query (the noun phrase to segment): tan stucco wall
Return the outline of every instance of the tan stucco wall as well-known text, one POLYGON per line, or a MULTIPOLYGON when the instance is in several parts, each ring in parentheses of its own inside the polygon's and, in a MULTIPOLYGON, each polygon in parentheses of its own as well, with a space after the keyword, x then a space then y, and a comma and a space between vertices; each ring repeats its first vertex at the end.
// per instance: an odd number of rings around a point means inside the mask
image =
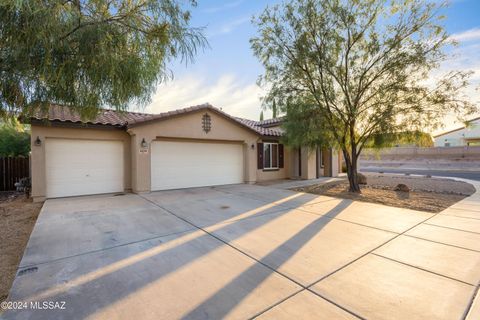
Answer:
POLYGON ((267 170, 257 169, 257 181, 263 181, 272 180, 285 179, 290 178, 291 153, 290 149, 284 146, 284 168, 281 168, 277 170, 267 170))
MULTIPOLYGON (((125 191, 131 190, 131 164, 130 137, 125 131, 117 129, 103 129, 81 128, 71 128, 31 125, 31 165, 32 187, 32 196, 35 201, 43 201, 46 196, 46 179, 45 170, 46 166, 45 159, 45 144, 48 143, 48 139, 58 138, 71 139, 102 140, 110 140, 123 141, 124 151, 124 183, 125 191), (35 146, 34 143, 38 136, 42 142, 40 146, 35 146)), ((92 155, 92 161, 95 161, 95 155, 92 155)))
POLYGON ((160 120, 133 127, 128 130, 131 137, 132 146, 131 150, 132 164, 132 188, 134 192, 150 192, 151 180, 150 146, 152 141, 166 139, 195 139, 199 141, 206 140, 230 141, 244 144, 244 174, 246 183, 252 183, 257 181, 257 164, 256 143, 258 139, 258 135, 254 132, 240 125, 213 112, 205 110, 199 111, 174 117, 164 120, 160 120), (202 117, 207 112, 211 118, 211 130, 207 133, 204 132, 202 126, 202 117), (148 143, 148 153, 140 153, 142 138, 148 143), (254 148, 250 148, 253 144, 254 148))
MULTIPOLYGON (((210 110, 200 110, 198 111, 181 115, 162 120, 154 121, 131 127, 128 131, 86 128, 72 128, 32 125, 32 196, 37 200, 42 200, 46 197, 45 164, 45 144, 52 138, 78 139, 111 140, 123 141, 124 146, 125 182, 125 189, 138 193, 151 191, 151 142, 157 140, 169 140, 173 139, 194 141, 229 142, 242 144, 244 151, 244 183, 251 183, 260 181, 291 178, 294 174, 295 159, 297 150, 291 149, 285 146, 284 153, 284 168, 275 171, 257 170, 257 143, 263 139, 251 130, 210 110), (202 117, 206 112, 211 116, 211 129, 207 134, 202 129, 202 117), (147 152, 141 152, 141 143, 144 138, 148 145, 147 152), (42 140, 42 146, 34 146, 34 140, 38 137, 42 140)), ((302 148, 301 164, 302 168, 302 176, 297 178, 310 179, 316 178, 316 153, 306 148, 302 148)), ((95 161, 94 154, 91 161, 95 161)))

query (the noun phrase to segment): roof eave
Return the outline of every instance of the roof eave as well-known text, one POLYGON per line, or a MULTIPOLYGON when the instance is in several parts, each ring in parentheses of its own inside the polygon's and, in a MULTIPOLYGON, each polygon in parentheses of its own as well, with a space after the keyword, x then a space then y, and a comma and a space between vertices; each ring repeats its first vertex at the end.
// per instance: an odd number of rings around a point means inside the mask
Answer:
POLYGON ((81 122, 77 122, 57 120, 30 118, 29 124, 33 125, 42 126, 62 127, 67 128, 81 128, 104 129, 109 129, 124 130, 126 127, 123 125, 105 124, 97 123, 81 122))

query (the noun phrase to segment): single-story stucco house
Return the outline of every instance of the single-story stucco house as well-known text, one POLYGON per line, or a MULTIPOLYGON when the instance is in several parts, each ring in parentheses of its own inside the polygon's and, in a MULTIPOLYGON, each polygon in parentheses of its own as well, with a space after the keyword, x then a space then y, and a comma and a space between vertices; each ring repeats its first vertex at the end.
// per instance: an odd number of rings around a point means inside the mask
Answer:
POLYGON ((328 150, 290 149, 279 143, 282 135, 281 119, 272 119, 264 121, 255 121, 234 117, 208 104, 173 111, 157 114, 104 110, 92 120, 85 121, 68 107, 52 105, 47 112, 37 112, 28 119, 22 119, 31 124, 31 160, 32 196, 35 201, 42 201, 48 198, 123 192, 143 193, 152 191, 240 183, 253 183, 261 181, 290 178, 299 179, 310 179, 322 176, 337 176, 339 169, 338 153, 328 150))
POLYGON ((478 117, 467 121, 468 125, 434 136, 434 147, 447 147, 470 146, 480 146, 480 117, 478 117))

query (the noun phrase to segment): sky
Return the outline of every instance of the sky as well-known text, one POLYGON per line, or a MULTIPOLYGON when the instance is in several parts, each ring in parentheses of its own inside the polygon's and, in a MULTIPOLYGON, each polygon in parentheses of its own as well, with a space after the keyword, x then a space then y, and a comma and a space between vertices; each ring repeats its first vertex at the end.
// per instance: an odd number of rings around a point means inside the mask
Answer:
MULTIPOLYGON (((281 0, 197 0, 198 5, 191 10, 192 15, 191 26, 202 27, 211 47, 199 52, 193 64, 186 65, 176 60, 168 66, 173 73, 173 79, 159 85, 150 103, 142 111, 157 113, 205 103, 209 103, 232 115, 257 120, 262 109, 261 105, 262 90, 256 83, 258 76, 262 74, 264 69, 251 50, 249 40, 256 34, 256 29, 251 23, 252 16, 258 15, 268 6, 279 2, 281 0)), ((480 0, 452 0, 450 7, 443 12, 447 17, 445 24, 448 33, 460 42, 460 46, 453 50, 454 58, 441 66, 439 72, 451 70, 471 70, 475 72, 471 79, 473 84, 467 89, 468 96, 480 107, 480 91, 474 89, 480 86, 480 0)), ((434 133, 462 126, 452 117, 447 117, 444 122, 446 126, 434 133)), ((265 118, 271 117, 271 111, 265 110, 265 118)))

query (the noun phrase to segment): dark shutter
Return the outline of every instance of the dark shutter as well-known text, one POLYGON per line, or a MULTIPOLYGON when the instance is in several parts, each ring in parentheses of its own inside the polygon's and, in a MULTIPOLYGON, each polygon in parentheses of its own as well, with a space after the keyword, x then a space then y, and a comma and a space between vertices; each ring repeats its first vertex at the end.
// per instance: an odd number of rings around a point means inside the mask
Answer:
POLYGON ((283 144, 279 144, 278 147, 278 151, 279 157, 278 162, 279 160, 279 168, 284 168, 284 146, 283 144))
POLYGON ((264 167, 263 150, 263 143, 257 143, 257 168, 259 169, 263 169, 264 167))

